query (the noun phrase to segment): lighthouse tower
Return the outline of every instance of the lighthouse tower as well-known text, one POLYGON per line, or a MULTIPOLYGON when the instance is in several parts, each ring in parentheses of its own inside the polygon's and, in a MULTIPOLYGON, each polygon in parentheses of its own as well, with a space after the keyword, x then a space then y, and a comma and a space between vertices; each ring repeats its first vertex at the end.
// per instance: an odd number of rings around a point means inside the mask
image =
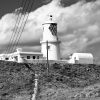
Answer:
POLYGON ((57 33, 57 23, 53 22, 52 17, 52 15, 50 15, 49 18, 49 20, 43 24, 43 35, 41 43, 40 41, 41 45, 41 51, 43 55, 43 57, 47 59, 47 55, 48 56, 48 60, 60 60, 60 46, 59 48, 60 41, 58 40, 57 33))

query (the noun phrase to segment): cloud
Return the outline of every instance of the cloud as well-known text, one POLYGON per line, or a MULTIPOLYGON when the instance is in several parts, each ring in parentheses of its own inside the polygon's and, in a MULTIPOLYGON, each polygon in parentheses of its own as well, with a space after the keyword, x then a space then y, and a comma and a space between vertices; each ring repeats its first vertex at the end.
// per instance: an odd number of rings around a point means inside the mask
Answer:
MULTIPOLYGON (((94 44, 100 42, 100 1, 98 0, 97 0, 94 2, 88 2, 88 3, 81 1, 76 3, 72 5, 67 7, 63 7, 60 3, 60 0, 53 0, 52 2, 39 8, 32 12, 30 14, 24 30, 20 41, 19 46, 24 46, 24 48, 27 48, 40 51, 40 47, 39 45, 40 39, 42 36, 42 31, 43 33, 42 26, 42 22, 43 24, 46 20, 47 19, 48 21, 48 15, 52 14, 54 19, 53 20, 58 23, 58 36, 62 43, 61 44, 61 51, 62 56, 66 56, 71 53, 76 52, 91 52, 95 55, 98 55, 96 54, 100 51, 96 49, 98 52, 93 52, 91 51, 95 51, 94 44), (89 49, 92 48, 93 48, 93 50, 89 49)), ((2 17, 0 21, 0 45, 4 50, 3 46, 10 42, 8 41, 11 36, 12 31, 16 21, 16 15, 11 13, 12 14, 8 14, 2 17)), ((19 28, 19 26, 16 27, 19 28)))
POLYGON ((61 35, 63 34, 63 36, 61 36, 62 42, 63 40, 63 45, 64 45, 63 47, 64 55, 68 53, 75 52, 79 52, 84 51, 84 49, 88 47, 91 44, 96 42, 96 40, 100 40, 100 28, 99 30, 100 24, 100 18, 99 20, 100 14, 100 1, 95 1, 97 2, 84 3, 86 4, 82 3, 78 3, 66 8, 64 8, 63 17, 62 17, 58 20, 62 19, 63 20, 59 22, 62 23, 58 25, 62 25, 58 28, 62 27, 62 31, 59 29, 61 32, 59 33, 63 33, 61 35), (68 28, 64 28, 63 30, 63 27, 67 27, 68 28), (68 39, 69 37, 70 35, 70 39, 68 39))

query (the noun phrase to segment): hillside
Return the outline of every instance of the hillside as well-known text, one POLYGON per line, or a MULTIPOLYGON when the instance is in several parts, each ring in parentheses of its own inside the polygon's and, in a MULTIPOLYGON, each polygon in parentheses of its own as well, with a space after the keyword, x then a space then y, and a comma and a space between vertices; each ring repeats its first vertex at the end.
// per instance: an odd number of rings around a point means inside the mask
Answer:
POLYGON ((38 91, 37 100, 100 100, 100 66, 98 65, 84 65, 78 64, 80 65, 74 64, 76 65, 57 63, 50 63, 49 66, 49 73, 48 75, 47 70, 46 63, 28 64, 20 64, 13 62, 8 62, 0 61, 0 100, 31 100, 31 97, 33 93, 34 85, 34 73, 36 73, 40 75, 39 78, 39 87, 38 91))

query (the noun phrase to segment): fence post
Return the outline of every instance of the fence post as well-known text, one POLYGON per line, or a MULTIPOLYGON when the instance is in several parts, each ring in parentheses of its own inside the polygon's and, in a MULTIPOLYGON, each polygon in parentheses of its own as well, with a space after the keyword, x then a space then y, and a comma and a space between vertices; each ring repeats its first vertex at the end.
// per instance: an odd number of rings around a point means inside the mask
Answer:
POLYGON ((35 74, 35 80, 34 93, 33 92, 32 96, 31 100, 36 100, 36 98, 38 90, 38 76, 39 75, 35 74))

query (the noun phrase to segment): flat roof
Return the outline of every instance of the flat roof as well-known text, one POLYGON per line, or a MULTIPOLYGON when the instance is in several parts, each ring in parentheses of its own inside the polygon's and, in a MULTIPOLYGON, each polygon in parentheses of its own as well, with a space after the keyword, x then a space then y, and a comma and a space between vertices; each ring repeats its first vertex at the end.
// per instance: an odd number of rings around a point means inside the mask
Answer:
POLYGON ((28 54, 39 55, 44 55, 40 52, 18 52, 21 54, 28 54))

